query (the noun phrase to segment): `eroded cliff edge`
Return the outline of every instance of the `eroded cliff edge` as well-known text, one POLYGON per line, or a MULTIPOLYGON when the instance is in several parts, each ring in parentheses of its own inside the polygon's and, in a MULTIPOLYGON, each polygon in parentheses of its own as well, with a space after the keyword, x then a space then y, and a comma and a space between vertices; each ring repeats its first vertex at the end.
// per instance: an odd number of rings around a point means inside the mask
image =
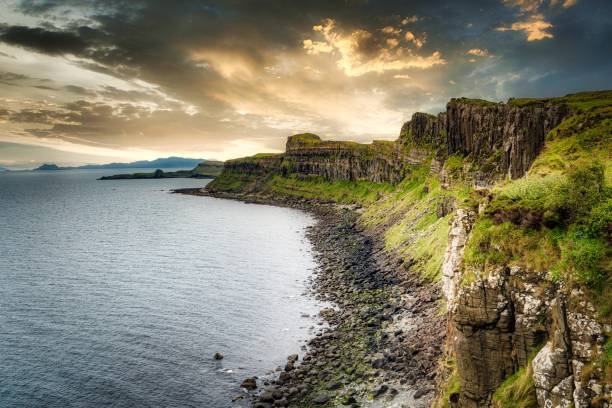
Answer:
POLYGON ((436 406, 487 407, 570 407, 609 406, 611 402, 610 275, 611 212, 610 165, 612 122, 612 92, 595 92, 548 99, 515 99, 503 104, 462 98, 449 101, 446 111, 436 116, 418 113, 402 127, 398 141, 364 145, 348 142, 322 141, 317 135, 303 134, 288 138, 285 154, 264 154, 227 162, 223 174, 208 186, 210 193, 249 197, 286 197, 303 200, 358 205, 360 225, 372 235, 379 237, 389 258, 398 259, 405 272, 437 284, 440 289, 439 309, 447 316, 446 354, 439 362, 436 406))

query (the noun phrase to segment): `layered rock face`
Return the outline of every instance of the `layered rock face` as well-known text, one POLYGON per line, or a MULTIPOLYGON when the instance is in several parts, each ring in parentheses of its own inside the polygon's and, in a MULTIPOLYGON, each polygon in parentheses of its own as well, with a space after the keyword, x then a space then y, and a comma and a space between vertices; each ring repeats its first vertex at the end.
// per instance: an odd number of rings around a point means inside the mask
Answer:
POLYGON ((230 160, 226 161, 224 164, 224 171, 231 171, 245 174, 262 176, 279 169, 282 161, 282 155, 261 155, 252 157, 230 160))
POLYGON ((452 345, 460 375, 461 389, 457 406, 471 408, 490 407, 492 394, 502 382, 520 368, 527 366, 531 357, 534 383, 539 407, 587 408, 591 406, 591 401, 610 393, 612 387, 598 379, 597 374, 584 369, 593 361, 593 356, 602 352, 605 341, 604 328, 592 318, 594 307, 585 301, 578 304, 571 304, 558 288, 546 279, 546 273, 538 274, 514 267, 499 269, 488 277, 470 285, 459 288, 449 303, 451 324, 449 337, 454 339, 452 345))
POLYGON ((412 144, 418 146, 431 146, 437 148, 442 147, 446 145, 446 113, 441 113, 436 116, 418 112, 412 115, 412 119, 404 124, 400 132, 400 141, 406 144, 412 144))
POLYGON ((572 112, 566 104, 551 104, 537 103, 522 107, 502 103, 481 105, 463 102, 459 99, 453 99, 447 106, 447 143, 449 155, 457 153, 471 156, 475 159, 489 163, 491 167, 483 170, 505 174, 512 179, 520 177, 528 170, 533 161, 543 149, 546 135, 572 112))
POLYGON ((292 173, 309 176, 321 176, 328 180, 334 181, 341 180, 366 180, 379 183, 398 183, 404 176, 403 168, 404 164, 401 155, 395 145, 390 142, 375 141, 370 145, 365 145, 347 142, 322 141, 318 136, 310 135, 306 142, 298 135, 289 138, 287 144, 282 167, 285 174, 292 173))
POLYGON ((225 171, 258 176, 265 176, 269 174, 308 176, 322 177, 329 181, 350 180, 365 180, 378 183, 397 183, 403 179, 405 163, 411 161, 410 157, 404 156, 396 144, 392 142, 375 141, 371 144, 361 144, 350 142, 322 141, 318 136, 311 134, 302 134, 289 137, 286 146, 286 152, 278 155, 260 155, 227 161, 225 165, 225 171))
POLYGON ((475 170, 479 178, 493 178, 497 176, 507 176, 513 179, 523 176, 544 146, 546 134, 571 113, 571 109, 565 104, 544 103, 535 103, 524 106, 515 106, 510 103, 494 103, 461 99, 452 99, 447 105, 446 112, 435 116, 422 113, 415 113, 410 120, 403 125, 400 136, 400 141, 419 146, 426 145, 445 149, 448 155, 457 154, 470 157, 476 165, 475 170))

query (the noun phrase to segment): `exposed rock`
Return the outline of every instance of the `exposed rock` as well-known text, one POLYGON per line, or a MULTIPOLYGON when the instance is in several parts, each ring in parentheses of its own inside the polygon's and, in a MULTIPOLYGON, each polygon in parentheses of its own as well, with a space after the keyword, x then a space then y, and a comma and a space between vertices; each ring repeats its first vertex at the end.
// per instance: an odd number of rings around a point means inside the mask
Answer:
POLYGON ((215 352, 213 356, 214 359, 217 360, 221 360, 225 357, 224 356, 223 354, 219 352, 215 352))
POLYGON ((257 385, 256 380, 254 377, 250 377, 243 380, 242 384, 241 382, 241 387, 244 388, 248 390, 253 390, 257 388, 257 385))
POLYGON ((460 99, 452 99, 447 105, 447 142, 449 154, 469 155, 482 164, 482 173, 494 173, 506 175, 511 178, 521 177, 529 168, 533 161, 543 148, 546 134, 572 112, 566 104, 537 103, 522 107, 502 103, 496 104, 492 103, 480 104, 460 99))
POLYGON ((461 264, 463 257, 464 249, 475 215, 459 207, 452 222, 451 228, 449 232, 448 245, 446 249, 442 269, 442 289, 448 304, 453 306, 456 293, 456 288, 461 275, 461 264))
POLYGON ((446 143, 446 113, 441 113, 437 116, 418 112, 412 115, 411 120, 405 123, 402 127, 400 134, 400 139, 403 143, 412 144, 418 146, 432 146, 436 148, 442 148, 446 143))

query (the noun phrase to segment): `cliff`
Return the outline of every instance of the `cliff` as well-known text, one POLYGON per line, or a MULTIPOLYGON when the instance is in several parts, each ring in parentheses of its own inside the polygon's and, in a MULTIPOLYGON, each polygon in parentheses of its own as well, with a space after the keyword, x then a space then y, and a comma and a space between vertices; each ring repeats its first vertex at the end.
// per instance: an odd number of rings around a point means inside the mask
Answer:
POLYGON ((210 184, 209 191, 250 195, 357 204, 360 208, 359 225, 382 242, 386 253, 407 275, 435 283, 440 291, 432 291, 431 309, 442 303, 446 317, 446 353, 439 363, 436 407, 608 407, 612 402, 612 340, 612 286, 611 282, 612 204, 611 168, 612 136, 612 91, 603 91, 543 99, 510 99, 506 104, 461 98, 450 100, 444 112, 435 116, 417 112, 403 125, 397 141, 370 144, 324 141, 311 133, 289 137, 285 154, 261 155, 227 162, 222 175, 210 184))

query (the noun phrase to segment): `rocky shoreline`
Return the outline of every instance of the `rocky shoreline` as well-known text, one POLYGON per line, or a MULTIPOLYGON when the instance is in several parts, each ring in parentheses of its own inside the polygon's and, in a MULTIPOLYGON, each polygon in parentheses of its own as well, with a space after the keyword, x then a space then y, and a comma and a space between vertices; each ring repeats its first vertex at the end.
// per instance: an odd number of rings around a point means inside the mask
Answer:
POLYGON ((429 407, 432 403, 446 331, 446 319, 441 301, 442 297, 438 286, 423 280, 408 271, 408 266, 386 252, 374 232, 363 229, 358 223, 356 209, 323 203, 258 195, 218 194, 199 189, 181 189, 177 193, 232 199, 248 202, 297 208, 307 211, 316 217, 318 222, 308 230, 307 235, 313 247, 318 266, 312 280, 312 288, 317 299, 330 302, 333 306, 322 310, 320 315, 328 324, 311 339, 303 355, 289 357, 286 365, 275 379, 258 384, 257 392, 252 392, 252 406, 260 408, 277 407, 349 406, 354 407, 429 407))

